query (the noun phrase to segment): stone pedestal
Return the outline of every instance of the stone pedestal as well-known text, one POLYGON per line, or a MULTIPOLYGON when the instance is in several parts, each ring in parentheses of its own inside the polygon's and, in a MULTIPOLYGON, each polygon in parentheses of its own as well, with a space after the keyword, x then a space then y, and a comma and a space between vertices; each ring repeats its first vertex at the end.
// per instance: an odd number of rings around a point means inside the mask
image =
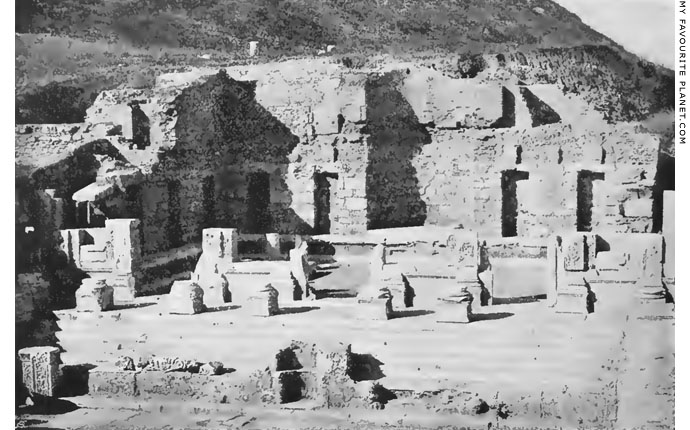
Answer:
POLYGON ((472 306, 473 298, 471 294, 465 290, 463 292, 457 295, 439 299, 442 302, 438 313, 437 322, 462 323, 470 323, 472 319, 472 306))
POLYGON ((307 287, 309 278, 311 274, 311 268, 307 259, 307 242, 302 242, 299 247, 298 247, 289 251, 289 263, 290 271, 293 275, 304 291, 307 295, 307 287))
POLYGON ((204 291, 199 285, 191 281, 175 281, 170 292, 166 298, 166 302, 169 314, 197 314, 205 311, 204 300, 204 291))
POLYGON ((113 295, 114 301, 118 303, 128 302, 132 302, 137 295, 136 286, 136 280, 134 276, 122 275, 124 276, 113 276, 106 279, 107 284, 113 287, 114 290, 113 295))
POLYGON ((222 306, 232 301, 232 297, 228 280, 225 274, 209 274, 200 279, 204 280, 200 284, 204 291, 204 303, 208 306, 214 307, 218 306, 222 306))
POLYGON ((19 350, 18 354, 20 359, 22 368, 23 382, 30 393, 50 397, 54 396, 59 375, 60 354, 58 347, 31 347, 19 350))
POLYGON ((105 221, 105 226, 108 233, 109 239, 107 248, 108 252, 108 256, 114 264, 113 273, 120 276, 131 275, 139 270, 142 262, 139 228, 140 221, 136 219, 110 219, 105 221))
POLYGON ((580 314, 585 315, 592 311, 593 311, 593 302, 590 307, 591 295, 590 297, 591 292, 584 282, 580 283, 573 283, 571 282, 566 284, 562 283, 559 285, 559 289, 555 306, 556 313, 569 314, 580 314))
POLYGON ((107 281, 102 279, 84 278, 80 287, 75 293, 76 299, 76 307, 78 310, 93 311, 105 311, 113 308, 114 294, 114 290, 112 286, 107 285, 107 281))
POLYGON ((379 320, 389 320, 393 315, 393 294, 386 288, 378 290, 378 294, 374 296, 362 296, 358 295, 358 314, 363 316, 364 319, 379 320))
POLYGON ((279 295, 279 291, 270 284, 268 284, 264 289, 248 297, 244 306, 251 315, 257 316, 268 317, 278 315, 280 311, 278 299, 279 295))

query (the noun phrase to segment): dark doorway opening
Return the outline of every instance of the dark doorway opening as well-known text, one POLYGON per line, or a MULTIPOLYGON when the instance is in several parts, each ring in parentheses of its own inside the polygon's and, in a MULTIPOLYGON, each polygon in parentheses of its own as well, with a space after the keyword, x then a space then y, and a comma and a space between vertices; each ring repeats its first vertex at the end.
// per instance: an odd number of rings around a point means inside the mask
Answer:
POLYGON ((180 210, 181 206, 180 201, 180 191, 181 185, 179 181, 174 180, 167 183, 168 199, 168 216, 166 230, 169 240, 171 248, 179 247, 183 244, 182 235, 182 230, 180 216, 180 210))
POLYGON ((264 233, 271 232, 270 197, 270 178, 268 173, 260 171, 251 173, 248 178, 247 202, 247 213, 245 225, 248 233, 264 233))
POLYGON ((578 172, 577 183, 577 231, 586 232, 592 231, 592 219, 593 197, 593 180, 604 180, 605 178, 604 173, 584 170, 578 172))
POLYGON ((316 234, 326 234, 330 233, 331 222, 330 218, 331 206, 331 200, 332 192, 335 188, 338 175, 334 173, 323 172, 321 173, 316 173, 314 177, 315 182, 314 193, 314 229, 316 234))
POLYGON ((278 378, 280 386, 280 403, 283 404, 296 402, 302 399, 306 386, 301 374, 303 373, 294 371, 285 371, 279 374, 278 378))
POLYGON ((203 218, 202 222, 203 228, 210 228, 214 227, 216 223, 215 210, 215 180, 214 176, 205 176, 202 181, 202 198, 203 218))
POLYGON ((138 149, 144 149, 150 145, 150 121, 147 115, 142 110, 138 102, 132 102, 130 104, 132 116, 132 143, 130 146, 130 150, 134 145, 138 149))
POLYGON ((501 215, 502 227, 502 237, 513 237, 517 236, 518 201, 517 194, 517 182, 521 180, 525 180, 529 179, 529 172, 512 169, 508 170, 502 172, 501 182, 502 196, 502 211, 501 215))

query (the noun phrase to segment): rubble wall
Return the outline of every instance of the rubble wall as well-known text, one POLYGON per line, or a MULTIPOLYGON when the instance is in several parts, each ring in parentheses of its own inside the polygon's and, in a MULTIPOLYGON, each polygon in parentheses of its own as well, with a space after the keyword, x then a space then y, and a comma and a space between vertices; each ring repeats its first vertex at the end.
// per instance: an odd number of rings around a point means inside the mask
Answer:
POLYGON ((180 246, 200 239, 203 227, 220 227, 237 228, 243 233, 290 232, 308 232, 309 226, 291 209, 292 193, 287 184, 289 157, 299 139, 269 112, 255 101, 253 82, 237 82, 220 73, 201 84, 184 89, 176 100, 177 117, 175 124, 176 145, 162 156, 142 187, 143 215, 143 249, 146 254, 180 246), (257 222, 256 217, 266 212, 263 206, 252 211, 252 200, 258 193, 269 214, 257 222), (251 191, 252 178, 260 175, 260 191, 251 191))
POLYGON ((577 172, 585 170, 603 173, 605 179, 593 181, 592 231, 604 230, 608 232, 650 232, 652 227, 652 208, 651 189, 656 169, 658 138, 627 125, 609 126, 603 131, 575 131, 569 126, 554 124, 526 130, 522 132, 491 130, 439 130, 432 133, 431 143, 423 147, 421 155, 414 159, 421 195, 428 208, 427 223, 443 226, 459 226, 478 231, 480 236, 501 237, 501 171, 514 169, 529 172, 529 178, 517 182, 518 215, 517 224, 518 236, 540 238, 559 231, 576 231, 577 213, 577 172), (521 160, 517 163, 518 146, 521 160))

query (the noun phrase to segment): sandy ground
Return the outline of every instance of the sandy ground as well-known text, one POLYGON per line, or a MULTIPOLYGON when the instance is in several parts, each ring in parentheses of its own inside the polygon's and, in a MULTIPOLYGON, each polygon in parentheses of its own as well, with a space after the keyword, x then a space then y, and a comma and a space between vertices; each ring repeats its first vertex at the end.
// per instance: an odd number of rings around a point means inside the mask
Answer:
MULTIPOLYGON (((136 306, 97 314, 72 310, 57 312, 63 363, 110 366, 118 356, 144 357, 151 354, 207 361, 220 361, 236 370, 237 379, 268 366, 277 351, 295 339, 316 344, 325 350, 341 350, 350 344, 354 353, 370 353, 383 362, 384 377, 378 381, 387 388, 413 391, 452 389, 491 403, 504 402, 511 407, 511 416, 506 420, 497 418, 494 410, 482 415, 459 415, 452 400, 396 399, 383 410, 350 409, 300 410, 300 402, 288 405, 251 408, 240 405, 198 404, 167 399, 121 399, 116 401, 87 396, 66 399, 81 408, 59 415, 23 415, 24 424, 50 428, 440 428, 488 428, 488 423, 515 428, 574 428, 597 422, 606 428, 632 428, 643 424, 651 428, 673 428, 674 398, 674 305, 658 304, 642 305, 635 303, 629 287, 594 285, 598 300, 595 313, 586 316, 557 314, 543 302, 474 307, 478 316, 472 324, 439 323, 443 318, 433 309, 416 309, 404 317, 379 322, 368 319, 354 298, 325 298, 317 301, 283 302, 295 312, 268 318, 252 316, 238 303, 198 315, 170 315, 165 312, 163 296, 137 298, 136 306)), ((356 265, 319 280, 322 289, 327 285, 339 290, 362 277, 356 265)), ((437 281, 417 281, 417 295, 431 293, 437 281)), ((255 288, 267 279, 247 276, 243 288, 255 288)))

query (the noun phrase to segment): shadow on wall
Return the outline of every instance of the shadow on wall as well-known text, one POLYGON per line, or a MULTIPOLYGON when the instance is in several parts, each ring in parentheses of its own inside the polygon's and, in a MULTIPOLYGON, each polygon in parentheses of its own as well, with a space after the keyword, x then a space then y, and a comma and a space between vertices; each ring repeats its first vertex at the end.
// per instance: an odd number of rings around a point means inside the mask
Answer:
POLYGON ((431 142, 431 138, 398 88, 402 81, 402 72, 391 72, 383 75, 369 78, 365 86, 367 110, 368 154, 368 163, 366 173, 367 217, 368 229, 420 226, 424 225, 427 215, 427 207, 420 194, 416 168, 412 164, 412 159, 422 152, 422 146, 431 142))
MULTIPOLYGON (((199 240, 204 227, 237 228, 244 233, 311 233, 312 228, 291 209, 292 196, 286 181, 290 155, 300 140, 287 127, 255 100, 256 82, 235 81, 222 71, 199 84, 184 89, 176 100, 178 118, 175 127, 177 144, 162 156, 149 182, 153 184, 167 182, 167 193, 163 191, 164 206, 169 212, 150 217, 144 216, 143 227, 145 236, 162 225, 167 238, 179 237, 178 242, 167 244, 168 248, 199 240)), ((153 251, 162 250, 166 245, 160 242, 153 251)))

